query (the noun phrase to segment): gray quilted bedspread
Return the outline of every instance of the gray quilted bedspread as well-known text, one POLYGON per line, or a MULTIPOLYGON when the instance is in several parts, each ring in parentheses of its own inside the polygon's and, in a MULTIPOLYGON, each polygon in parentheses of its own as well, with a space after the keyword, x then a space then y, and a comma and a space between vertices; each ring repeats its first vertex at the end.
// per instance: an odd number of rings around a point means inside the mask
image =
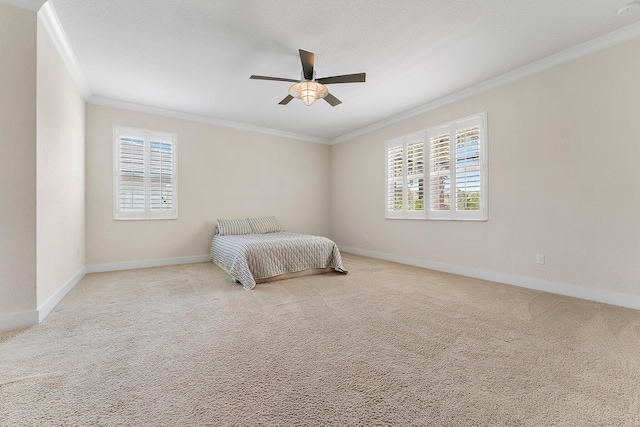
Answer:
POLYGON ((226 267, 232 276, 240 282, 246 290, 252 289, 256 283, 256 279, 267 278, 290 272, 296 272, 312 268, 333 268, 338 271, 345 272, 338 246, 331 240, 324 237, 284 232, 275 233, 221 236, 216 234, 212 240, 210 258, 226 267))

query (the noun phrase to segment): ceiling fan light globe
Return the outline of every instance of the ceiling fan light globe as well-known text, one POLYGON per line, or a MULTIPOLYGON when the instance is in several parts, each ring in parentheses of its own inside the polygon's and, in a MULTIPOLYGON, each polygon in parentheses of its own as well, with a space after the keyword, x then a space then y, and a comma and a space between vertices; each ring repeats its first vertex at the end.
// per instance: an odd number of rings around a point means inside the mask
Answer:
POLYGON ((327 88, 323 85, 319 83, 316 83, 317 86, 316 91, 316 99, 322 99, 326 97, 329 92, 327 88))
POLYGON ((327 96, 328 90, 324 85, 317 83, 313 81, 302 81, 291 86, 289 90, 289 94, 295 98, 300 99, 305 105, 309 106, 314 103, 316 99, 321 99, 327 96))

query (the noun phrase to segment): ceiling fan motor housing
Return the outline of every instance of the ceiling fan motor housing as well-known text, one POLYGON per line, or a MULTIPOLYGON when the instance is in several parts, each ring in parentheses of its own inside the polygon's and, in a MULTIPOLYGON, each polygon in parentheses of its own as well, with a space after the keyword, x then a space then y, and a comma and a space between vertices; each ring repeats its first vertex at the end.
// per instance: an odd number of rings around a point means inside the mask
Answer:
POLYGON ((305 105, 310 106, 317 99, 325 98, 329 93, 327 87, 313 81, 305 80, 291 86, 289 89, 289 94, 295 98, 300 99, 305 105))

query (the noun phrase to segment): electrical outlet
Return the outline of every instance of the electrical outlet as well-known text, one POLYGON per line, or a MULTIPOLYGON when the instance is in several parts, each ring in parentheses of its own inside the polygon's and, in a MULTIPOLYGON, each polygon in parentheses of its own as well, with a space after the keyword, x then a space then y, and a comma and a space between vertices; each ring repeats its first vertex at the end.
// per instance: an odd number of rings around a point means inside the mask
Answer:
POLYGON ((545 256, 542 254, 537 254, 536 259, 536 263, 539 264, 545 264, 545 256))
POLYGON ((369 237, 370 236, 366 235, 364 237, 365 242, 369 242, 369 237))

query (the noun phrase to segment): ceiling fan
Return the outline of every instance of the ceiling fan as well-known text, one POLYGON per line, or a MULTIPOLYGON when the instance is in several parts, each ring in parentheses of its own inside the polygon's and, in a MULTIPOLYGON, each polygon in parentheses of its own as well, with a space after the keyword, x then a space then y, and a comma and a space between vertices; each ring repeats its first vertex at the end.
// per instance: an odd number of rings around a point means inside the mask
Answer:
POLYGON ((304 104, 308 106, 312 104, 317 99, 323 99, 334 107, 342 102, 330 93, 324 85, 331 84, 365 82, 366 73, 351 74, 320 78, 316 79, 316 74, 314 68, 314 53, 299 49, 299 53, 302 65, 301 79, 297 80, 275 77, 253 75, 249 77, 252 79, 292 82, 296 83, 289 88, 289 95, 279 102, 280 105, 286 105, 294 98, 301 99, 304 104))

